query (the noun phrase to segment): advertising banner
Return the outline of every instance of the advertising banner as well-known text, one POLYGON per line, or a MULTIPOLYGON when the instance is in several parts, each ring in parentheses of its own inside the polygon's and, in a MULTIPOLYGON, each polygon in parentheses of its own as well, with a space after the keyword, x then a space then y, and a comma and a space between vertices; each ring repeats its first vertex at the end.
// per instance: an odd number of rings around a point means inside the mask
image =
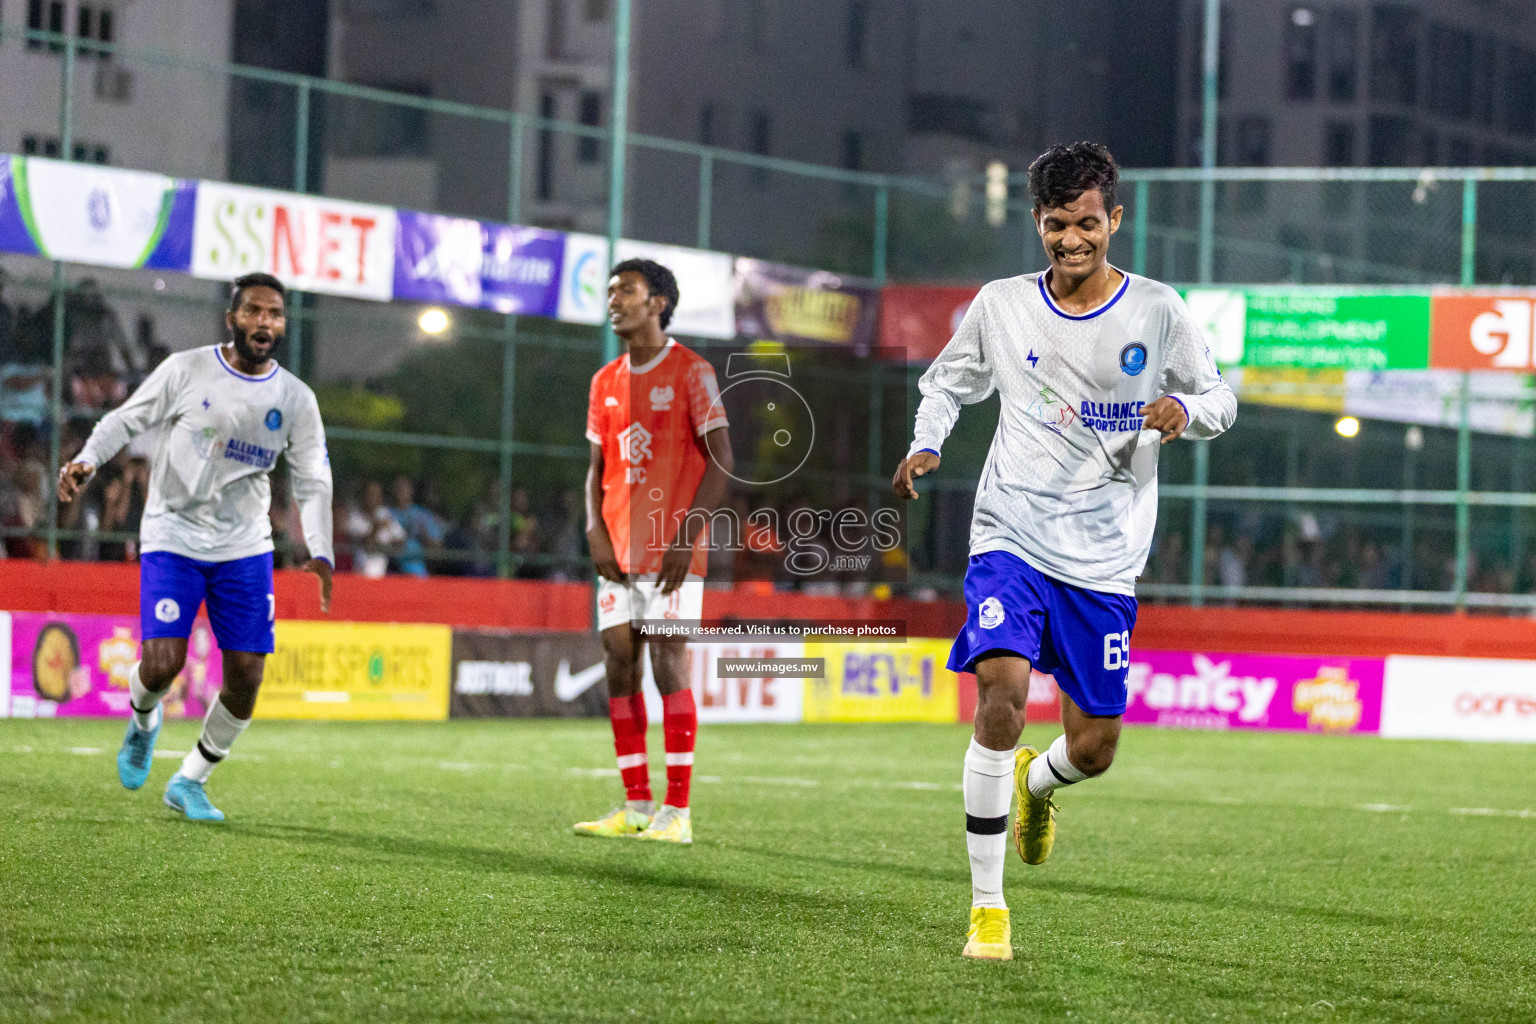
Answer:
POLYGON ((397 212, 393 298, 485 308, 504 313, 552 317, 556 312, 564 238, 559 232, 402 210, 397 212))
POLYGON ((1336 291, 1209 288, 1190 288, 1184 298, 1193 318, 1202 326, 1218 364, 1242 366, 1381 370, 1426 368, 1429 364, 1430 297, 1426 294, 1383 293, 1351 294, 1336 291))
POLYGON ((1431 300, 1431 366, 1450 369, 1530 370, 1536 366, 1536 347, 1533 343, 1533 308, 1536 304, 1536 292, 1488 291, 1484 292, 1436 293, 1431 300))
POLYGON ((888 285, 880 290, 879 345, 884 354, 896 359, 902 353, 907 362, 926 363, 935 358, 952 337, 979 290, 978 286, 914 285, 888 285))
POLYGON ((396 217, 392 208, 312 196, 203 181, 197 193, 191 271, 194 276, 225 281, 256 270, 271 273, 298 290, 386 301, 393 295, 396 217))
MULTIPOLYGON (((1301 370, 1278 368, 1234 367, 1224 373, 1242 401, 1333 414, 1347 414, 1384 421, 1453 428, 1460 425, 1462 370, 1301 370)), ((1471 405, 1469 414, 1470 428, 1476 432, 1528 437, 1536 430, 1536 375, 1473 369, 1469 378, 1471 405)))
POLYGON ((449 717, 607 717, 608 711, 604 653, 601 638, 594 634, 545 632, 524 634, 493 630, 454 630, 452 642, 452 692, 449 717))
MULTIPOLYGON (((9 684, 0 695, 0 717, 35 718, 68 717, 126 717, 129 713, 129 672, 140 656, 140 622, 137 616, 15 612, 5 616, 9 625, 8 664, 9 684)), ((162 703, 168 717, 202 718, 222 685, 222 660, 206 619, 194 622, 185 665, 162 703)))
POLYGON ((359 720, 442 720, 448 716, 452 631, 448 626, 279 620, 276 625, 276 652, 267 659, 265 676, 254 714, 263 718, 359 720))
MULTIPOLYGON (((1053 677, 1032 670, 1029 690, 1026 703, 1026 720, 1028 724, 1059 723, 1061 719, 1058 688, 1053 677)), ((978 698, 976 676, 971 673, 960 673, 958 677, 958 721, 966 725, 973 722, 978 698)))
POLYGON ((945 667, 951 645, 949 639, 911 639, 903 643, 861 644, 805 642, 804 657, 826 659, 826 677, 804 681, 804 720, 810 722, 899 722, 903 721, 956 722, 958 703, 958 677, 945 667))
MULTIPOLYGON (((802 720, 805 682, 802 678, 771 677, 719 677, 721 659, 787 659, 808 656, 808 646, 798 641, 750 643, 691 643, 687 645, 687 669, 701 723, 798 722, 802 720)), ((661 699, 647 658, 643 682, 649 718, 659 723, 662 713, 661 699)))
POLYGON ((604 237, 579 233, 566 233, 557 305, 557 316, 560 321, 593 325, 603 323, 607 315, 606 303, 607 273, 610 266, 607 241, 604 237))
POLYGON ((1514 660, 1392 656, 1386 659, 1385 686, 1380 726, 1381 736, 1392 738, 1409 738, 1536 742, 1536 661, 1514 660))
POLYGON ((786 343, 823 343, 851 347, 862 354, 875 345, 880 292, 871 281, 827 272, 804 269, 747 258, 735 259, 735 299, 737 335, 786 343))
POLYGON ((671 270, 678 280, 679 302, 667 329, 668 333, 689 337, 730 339, 736 336, 736 323, 732 260, 728 255, 704 250, 654 244, 625 239, 618 242, 617 259, 609 261, 607 240, 600 236, 576 233, 566 234, 556 313, 562 321, 589 324, 603 323, 607 316, 607 283, 609 267, 620 261, 634 258, 654 260, 671 270))
POLYGON ((1378 658, 1332 658, 1133 650, 1127 685, 1129 699, 1124 722, 1196 729, 1256 729, 1336 733, 1377 733, 1382 713, 1383 660, 1378 658))
POLYGON ((197 192, 197 183, 146 172, 34 157, 6 157, 0 176, 0 250, 40 256, 49 259, 120 268, 147 268, 185 272, 190 268, 193 216, 197 192))

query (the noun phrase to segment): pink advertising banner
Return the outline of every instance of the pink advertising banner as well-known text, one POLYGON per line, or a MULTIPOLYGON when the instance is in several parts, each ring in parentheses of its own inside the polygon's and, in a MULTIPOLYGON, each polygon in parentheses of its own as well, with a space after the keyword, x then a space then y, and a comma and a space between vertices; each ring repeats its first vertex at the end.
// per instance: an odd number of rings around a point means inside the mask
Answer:
MULTIPOLYGON (((140 623, 136 616, 93 615, 11 612, 10 680, 8 693, 0 694, 0 717, 126 717, 129 712, 129 672, 140 655, 140 623)), ((222 660, 207 620, 198 619, 189 640, 186 664, 162 704, 170 717, 201 718, 222 685, 222 660)))
POLYGON ((1384 659, 1154 651, 1142 650, 1131 653, 1125 722, 1178 728, 1279 730, 1327 733, 1378 733, 1381 719, 1384 659))

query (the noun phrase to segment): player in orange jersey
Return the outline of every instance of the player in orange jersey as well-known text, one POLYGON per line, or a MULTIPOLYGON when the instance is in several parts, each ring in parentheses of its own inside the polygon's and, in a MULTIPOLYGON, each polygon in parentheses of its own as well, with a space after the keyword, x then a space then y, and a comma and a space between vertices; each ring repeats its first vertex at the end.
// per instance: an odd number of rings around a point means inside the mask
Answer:
POLYGON ((664 334, 680 297, 673 272, 654 261, 631 259, 614 266, 608 285, 610 323, 628 351, 600 369, 591 383, 586 435, 591 444, 586 492, 589 546, 598 575, 598 624, 605 648, 611 722, 626 801, 603 818, 574 826, 579 834, 691 843, 692 833, 688 800, 698 713, 687 676, 684 639, 642 640, 633 623, 645 620, 699 621, 702 614, 703 580, 707 567, 706 522, 725 496, 733 459, 714 370, 706 360, 664 334), (647 646, 663 704, 667 796, 659 811, 652 798, 646 749, 647 718, 641 687, 643 650, 647 646))

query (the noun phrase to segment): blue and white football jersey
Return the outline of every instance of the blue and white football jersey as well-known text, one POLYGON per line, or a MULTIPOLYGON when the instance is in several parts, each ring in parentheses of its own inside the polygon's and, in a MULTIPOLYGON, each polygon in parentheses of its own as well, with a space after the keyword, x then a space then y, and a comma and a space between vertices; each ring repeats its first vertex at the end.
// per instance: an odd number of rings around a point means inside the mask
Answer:
POLYGON ((332 478, 318 405, 310 387, 278 365, 260 377, 240 373, 227 362, 217 345, 177 353, 166 359, 121 406, 100 419, 77 460, 99 468, 136 436, 161 427, 161 435, 152 461, 148 495, 141 527, 141 551, 166 551, 202 561, 229 561, 272 551, 269 474, 280 454, 286 454, 309 555, 334 562, 332 532, 332 478))
POLYGON ((1144 406, 1167 395, 1181 401, 1190 419, 1184 437, 1202 441, 1220 434, 1236 420, 1236 397, 1221 377, 1199 329, 1172 287, 1128 273, 1112 298, 1095 310, 1076 316, 1059 309, 1048 292, 1045 274, 1031 274, 989 283, 978 294, 953 338, 923 376, 912 454, 925 449, 939 453, 963 406, 999 393, 1002 411, 976 496, 969 552, 1008 551, 1050 577, 1088 589, 1130 595, 1147 559, 1156 518, 1156 471, 1161 434, 1141 429, 1144 406))

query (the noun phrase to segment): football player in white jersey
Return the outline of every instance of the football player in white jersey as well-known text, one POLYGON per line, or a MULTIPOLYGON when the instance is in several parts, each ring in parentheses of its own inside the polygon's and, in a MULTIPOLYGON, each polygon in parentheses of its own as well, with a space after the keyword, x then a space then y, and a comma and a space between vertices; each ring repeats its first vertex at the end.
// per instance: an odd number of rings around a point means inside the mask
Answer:
POLYGON ((980 292, 948 345, 923 376, 914 442, 892 481, 898 497, 917 498, 913 480, 938 468, 941 448, 963 406, 1000 394, 1000 420, 977 490, 965 587, 969 616, 953 647, 948 667, 977 674, 978 704, 962 782, 974 900, 964 956, 1011 960, 1011 931, 1002 883, 1010 792, 1017 798, 1013 840, 1025 863, 1042 864, 1051 852, 1055 830, 1054 791, 1105 772, 1115 756, 1125 706, 1130 637, 1136 614, 1134 584, 1146 561, 1156 517, 1156 468, 1159 447, 1182 436, 1207 441, 1232 425, 1237 403, 1177 292, 1165 285, 1119 270, 1107 262, 1108 244, 1123 215, 1115 200, 1118 170, 1108 149, 1090 142, 1049 149, 1028 169, 1034 219, 1051 267, 1047 271, 989 283, 980 292), (1014 750, 1022 729, 1032 666, 1054 676, 1060 689, 1064 732, 1042 755, 1029 746, 1014 750))
POLYGON ((318 576, 322 611, 329 611, 332 580, 332 479, 318 406, 311 390, 272 358, 285 333, 285 288, 276 277, 256 272, 235 280, 226 319, 227 342, 170 355, 122 405, 100 419, 78 458, 60 470, 59 498, 68 503, 82 491, 95 471, 138 435, 161 428, 140 532, 142 657, 129 673, 132 714, 118 759, 119 780, 131 791, 146 783, 163 717, 160 700, 183 667, 189 634, 200 607, 206 602, 211 626, 223 655, 223 689, 205 717, 201 737, 167 785, 163 801, 193 820, 223 820, 204 790, 208 777, 249 723, 263 676, 265 656, 273 651, 275 611, 269 474, 280 454, 287 457, 309 556, 303 567, 318 576))

